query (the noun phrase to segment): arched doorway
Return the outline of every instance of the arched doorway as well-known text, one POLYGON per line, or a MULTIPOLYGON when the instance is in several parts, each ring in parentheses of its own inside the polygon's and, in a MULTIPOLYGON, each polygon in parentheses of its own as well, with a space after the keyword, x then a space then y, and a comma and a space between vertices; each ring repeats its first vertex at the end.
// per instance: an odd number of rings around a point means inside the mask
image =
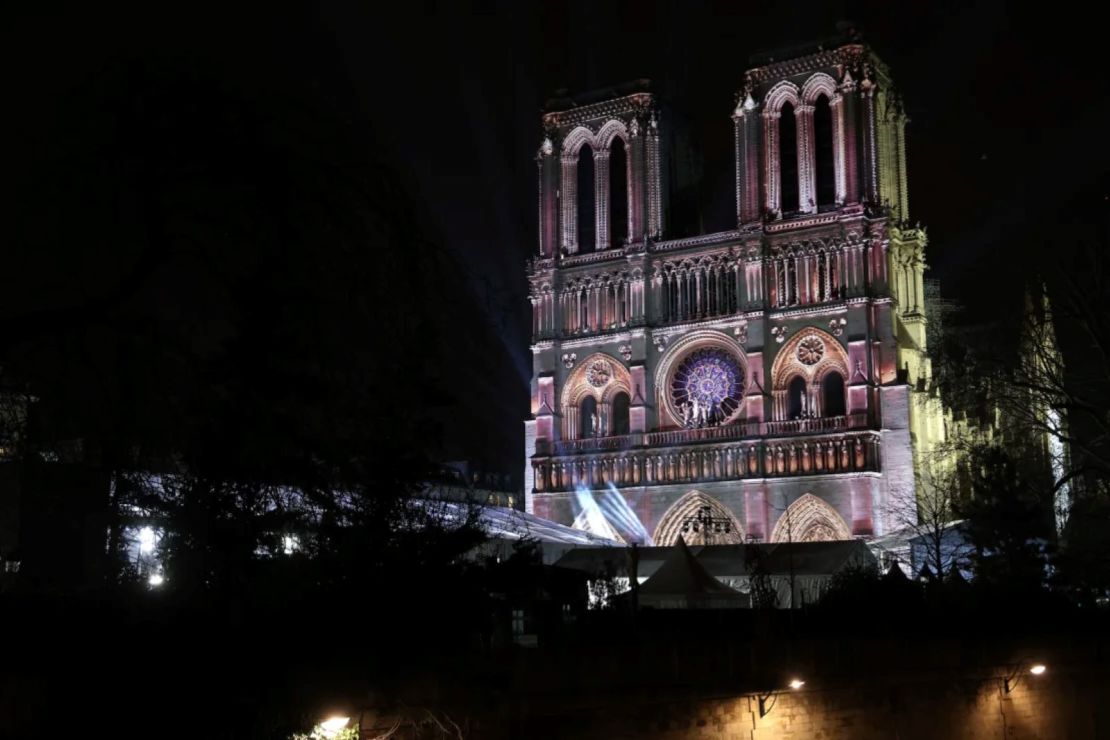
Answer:
POLYGON ((790 504, 779 518, 774 527, 770 542, 811 542, 845 540, 852 539, 851 530, 842 518, 831 505, 810 493, 806 493, 790 504))
POLYGON ((700 491, 693 490, 679 498, 666 512, 655 529, 654 542, 656 546, 673 546, 680 536, 689 544, 744 544, 744 530, 739 520, 717 500, 700 491), (708 533, 704 526, 696 525, 697 520, 707 518, 722 526, 711 526, 708 533))

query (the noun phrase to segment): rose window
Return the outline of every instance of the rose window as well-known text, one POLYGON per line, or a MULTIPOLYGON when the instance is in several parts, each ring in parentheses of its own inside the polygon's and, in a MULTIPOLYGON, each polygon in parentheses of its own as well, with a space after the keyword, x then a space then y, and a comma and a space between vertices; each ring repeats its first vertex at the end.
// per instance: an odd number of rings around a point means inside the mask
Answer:
POLYGON ((603 360, 597 360, 588 367, 586 374, 587 381, 593 386, 599 388, 607 384, 612 376, 612 370, 608 363, 603 360))
POLYGON ((674 373, 671 383, 671 397, 679 416, 688 418, 695 410, 701 413, 703 422, 718 423, 731 417, 739 407, 743 390, 743 371, 736 359, 729 352, 716 348, 705 348, 696 350, 683 359, 674 373))
POLYGON ((797 357, 799 361, 806 365, 814 365, 821 360, 825 351, 824 343, 817 337, 811 336, 802 340, 799 344, 797 350, 797 357))

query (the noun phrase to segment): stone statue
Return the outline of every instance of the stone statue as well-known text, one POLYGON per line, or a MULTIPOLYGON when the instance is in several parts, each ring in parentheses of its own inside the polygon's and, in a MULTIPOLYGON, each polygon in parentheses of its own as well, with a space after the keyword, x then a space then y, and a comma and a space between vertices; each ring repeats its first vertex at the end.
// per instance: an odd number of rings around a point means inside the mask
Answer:
POLYGON ((701 417, 701 407, 699 399, 696 396, 693 400, 693 420, 695 426, 700 425, 701 417))

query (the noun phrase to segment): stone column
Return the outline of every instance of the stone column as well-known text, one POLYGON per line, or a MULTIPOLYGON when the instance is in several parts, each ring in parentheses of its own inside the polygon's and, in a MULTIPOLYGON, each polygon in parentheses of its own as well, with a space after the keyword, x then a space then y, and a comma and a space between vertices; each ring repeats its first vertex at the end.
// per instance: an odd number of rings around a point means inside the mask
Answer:
POLYGON ((779 200, 780 190, 779 183, 780 175, 779 139, 778 134, 780 113, 776 111, 769 111, 765 110, 762 115, 763 133, 764 144, 763 149, 764 164, 763 191, 763 206, 766 211, 778 212, 780 208, 779 200))
MULTIPOLYGON (((842 159, 841 172, 843 180, 843 198, 845 203, 856 203, 860 201, 859 174, 860 169, 859 154, 859 141, 858 108, 856 84, 850 72, 846 72, 838 98, 840 113, 841 134, 839 140, 842 150, 842 159)), ((834 127, 838 118, 834 116, 834 127)))
POLYGON ((761 214, 760 207, 759 168, 759 144, 762 120, 751 97, 747 95, 733 114, 736 170, 736 203, 738 224, 746 224, 758 221, 761 214))
POLYGON ((629 219, 630 223, 629 238, 630 243, 642 242, 646 231, 646 207, 647 195, 645 191, 647 176, 647 161, 646 142, 641 130, 643 123, 639 118, 633 118, 630 129, 630 139, 627 151, 630 172, 629 183, 630 198, 629 203, 629 219))
POLYGON ((799 104, 795 110, 795 115, 797 135, 797 148, 799 183, 799 198, 801 211, 807 213, 813 213, 817 211, 815 178, 815 138, 813 117, 815 108, 811 105, 799 104))
POLYGON ((594 153, 595 175, 595 239, 596 249, 600 251, 610 247, 609 208, 609 150, 599 150, 594 153))
POLYGON ((574 253, 578 252, 577 237, 577 155, 565 155, 561 157, 562 173, 561 194, 562 228, 562 236, 561 243, 568 253, 574 253))

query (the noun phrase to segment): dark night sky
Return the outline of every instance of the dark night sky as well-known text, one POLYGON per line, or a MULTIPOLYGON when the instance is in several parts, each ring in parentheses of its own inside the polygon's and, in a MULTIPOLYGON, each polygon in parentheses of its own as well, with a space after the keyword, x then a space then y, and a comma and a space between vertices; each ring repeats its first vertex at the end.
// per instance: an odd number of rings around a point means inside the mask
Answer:
POLYGON ((1076 202, 1100 200, 1107 164, 1107 104, 1098 23, 1065 5, 992 2, 825 3, 689 2, 404 3, 391 9, 381 3, 330 3, 208 9, 195 4, 123 9, 99 4, 78 10, 38 6, 13 24, 5 72, 8 105, 9 186, 47 150, 57 104, 108 58, 153 52, 217 60, 245 81, 278 86, 293 78, 313 86, 354 120, 367 121, 365 145, 396 163, 418 205, 427 236, 455 257, 472 316, 442 316, 452 329, 459 387, 472 389, 447 428, 458 452, 518 474, 530 363, 524 262, 535 248, 536 189, 534 155, 540 139, 539 110, 555 89, 586 90, 645 76, 688 122, 693 143, 703 157, 702 218, 707 231, 731 226, 730 111, 751 53, 830 35, 838 19, 855 21, 890 66, 911 116, 908 138, 911 213, 929 228, 932 276, 942 278, 945 292, 975 307, 989 307, 1028 270, 1030 255, 1051 255, 1051 246, 1038 247, 1076 202))

